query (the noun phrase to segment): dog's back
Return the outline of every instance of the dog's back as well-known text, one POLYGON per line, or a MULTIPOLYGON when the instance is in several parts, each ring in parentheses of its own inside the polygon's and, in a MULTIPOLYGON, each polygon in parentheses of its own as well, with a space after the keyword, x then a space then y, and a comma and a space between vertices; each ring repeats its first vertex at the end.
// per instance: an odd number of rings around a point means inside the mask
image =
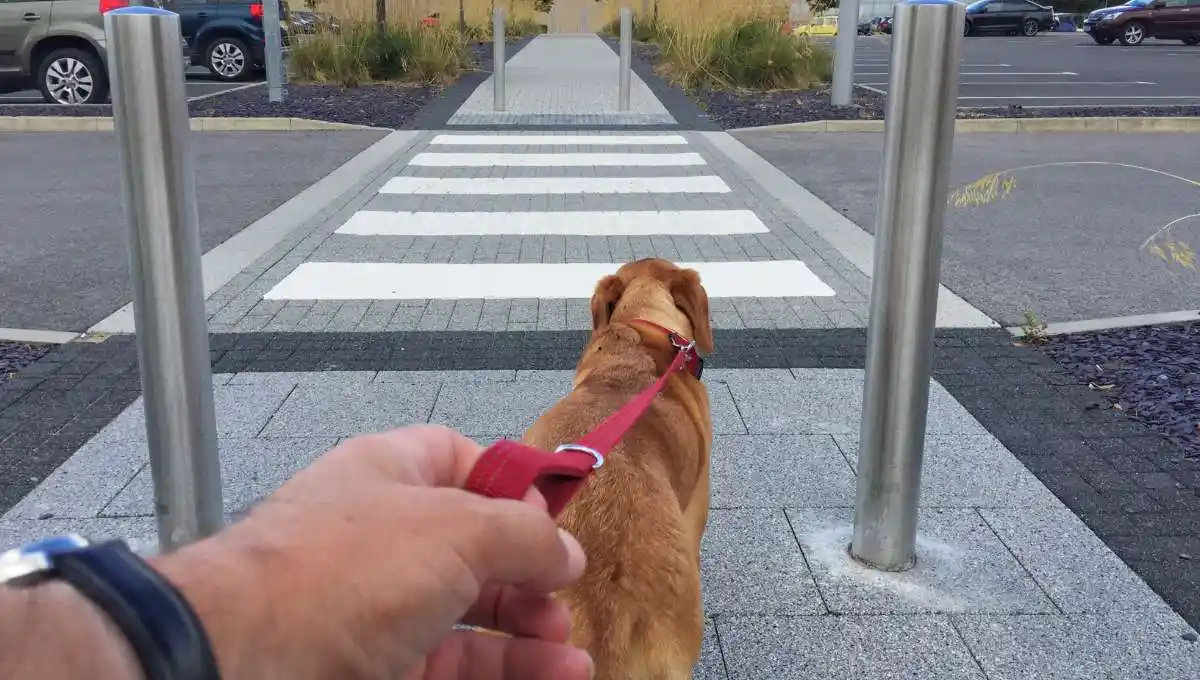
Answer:
MULTIPOLYGON (((588 555, 588 567, 580 583, 559 595, 573 610, 572 643, 589 651, 596 664, 596 680, 683 680, 689 677, 700 652, 703 633, 699 547, 708 511, 708 472, 712 435, 708 394, 702 382, 681 372, 670 379, 661 396, 626 435, 559 518, 559 524, 577 537, 588 555)), ((575 390, 547 412, 526 435, 525 442, 547 450, 574 441, 658 379, 664 367, 646 347, 643 335, 628 325, 614 324, 596 332, 581 362, 575 390)), ((657 349, 670 357, 670 345, 657 349)))

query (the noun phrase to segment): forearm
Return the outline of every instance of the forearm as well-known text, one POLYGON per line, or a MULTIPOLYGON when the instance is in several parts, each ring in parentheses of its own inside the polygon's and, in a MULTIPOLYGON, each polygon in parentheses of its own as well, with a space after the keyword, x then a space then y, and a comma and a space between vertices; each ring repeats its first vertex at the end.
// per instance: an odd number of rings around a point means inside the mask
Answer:
POLYGON ((103 612, 67 583, 50 582, 29 588, 0 587, 0 678, 52 680, 84 678, 91 680, 139 680, 144 676, 134 652, 120 631, 103 612))
MULTIPOLYGON (((39 585, 22 588, 0 586, 0 678, 18 680, 142 680, 144 675, 141 664, 121 629, 98 607, 65 581, 49 581, 39 585)), ((244 555, 232 553, 207 541, 174 554, 150 558, 149 563, 181 592, 202 621, 216 657, 222 680, 237 680, 257 677, 258 654, 271 643, 272 633, 263 621, 267 612, 264 585, 257 583, 256 570, 244 555)))

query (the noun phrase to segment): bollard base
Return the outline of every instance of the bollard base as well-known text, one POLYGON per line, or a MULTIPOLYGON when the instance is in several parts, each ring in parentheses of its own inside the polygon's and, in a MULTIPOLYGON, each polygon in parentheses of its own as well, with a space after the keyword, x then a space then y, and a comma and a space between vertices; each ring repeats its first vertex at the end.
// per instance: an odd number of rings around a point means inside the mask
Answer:
POLYGON ((898 573, 908 571, 914 568, 917 563, 917 556, 914 554, 912 558, 906 563, 897 567, 892 567, 878 564, 863 558, 855 554, 853 550, 853 544, 851 543, 846 545, 846 552, 849 557, 856 562, 871 569, 893 573, 898 573))

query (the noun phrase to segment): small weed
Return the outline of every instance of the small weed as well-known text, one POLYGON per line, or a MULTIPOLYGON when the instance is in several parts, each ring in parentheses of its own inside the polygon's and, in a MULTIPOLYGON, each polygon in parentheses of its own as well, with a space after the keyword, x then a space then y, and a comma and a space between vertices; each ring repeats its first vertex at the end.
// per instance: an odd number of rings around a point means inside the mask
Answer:
POLYGON ((1038 318, 1036 314, 1031 311, 1025 311, 1022 322, 1019 326, 1022 332, 1022 336, 1019 342, 1015 343, 1019 346, 1030 345, 1040 345, 1049 342, 1049 337, 1046 332, 1047 324, 1038 318))

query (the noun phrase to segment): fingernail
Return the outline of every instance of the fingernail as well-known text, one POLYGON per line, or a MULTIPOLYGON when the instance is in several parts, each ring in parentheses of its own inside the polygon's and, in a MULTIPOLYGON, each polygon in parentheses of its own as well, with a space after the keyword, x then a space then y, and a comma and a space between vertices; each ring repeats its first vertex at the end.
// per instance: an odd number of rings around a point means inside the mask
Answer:
POLYGON ((568 561, 569 571, 573 578, 578 578, 582 575, 586 566, 586 557, 582 547, 576 539, 570 533, 560 527, 558 531, 561 539, 568 553, 568 561))

